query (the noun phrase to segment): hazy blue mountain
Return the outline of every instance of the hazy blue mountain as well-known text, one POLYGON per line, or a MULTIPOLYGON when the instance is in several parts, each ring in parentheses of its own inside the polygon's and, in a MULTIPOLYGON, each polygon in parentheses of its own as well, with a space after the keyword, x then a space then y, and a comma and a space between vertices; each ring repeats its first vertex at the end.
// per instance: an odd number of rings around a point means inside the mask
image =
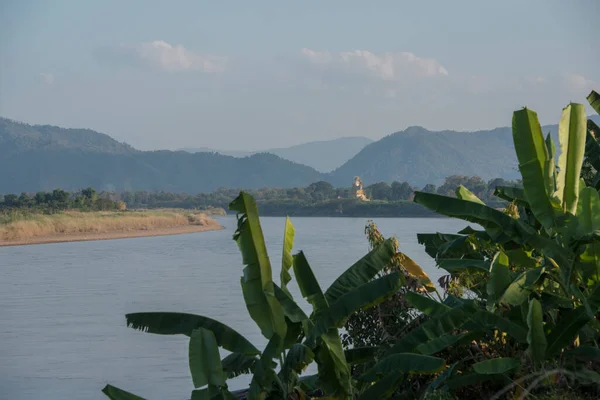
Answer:
POLYGON ((79 130, 45 126, 33 126, 2 119, 0 123, 0 193, 32 192, 58 188, 73 190, 91 186, 99 190, 159 190, 194 193, 210 191, 219 187, 248 188, 305 186, 323 179, 323 175, 312 168, 286 160, 272 154, 263 153, 241 158, 211 153, 195 153, 164 151, 138 151, 103 134, 89 130, 79 130))
POLYGON ((8 119, 0 117, 0 149, 5 152, 10 151, 43 150, 54 150, 75 149, 83 151, 122 154, 134 153, 136 150, 127 144, 116 141, 111 137, 105 134, 86 129, 70 129, 47 125, 32 125, 21 123, 8 119))
MULTIPOLYGON (((449 175, 477 175, 487 180, 498 177, 513 179, 518 177, 517 164, 512 141, 511 129, 507 127, 475 132, 463 132, 449 131, 433 132, 421 127, 411 127, 403 131, 394 133, 368 145, 341 166, 328 174, 321 173, 312 168, 269 153, 260 153, 242 158, 207 152, 139 151, 104 134, 85 129, 67 129, 44 125, 31 126, 0 118, 0 193, 32 192, 57 188, 73 190, 91 186, 99 190, 159 190, 190 193, 207 192, 217 188, 304 187, 315 182, 325 180, 340 188, 350 186, 355 175, 360 176, 366 186, 378 182, 406 181, 418 188, 428 183, 440 184, 449 175)), ((336 152, 320 153, 313 147, 315 158, 331 159, 336 152)), ((293 147, 308 148, 313 145, 323 148, 337 141, 328 141, 326 145, 315 142, 293 147)), ((545 133, 551 132, 556 139, 557 125, 543 127, 545 133)), ((288 153, 288 158, 294 158, 294 148, 287 148, 288 153)), ((600 117, 594 115, 593 120, 600 124, 600 117)))
MULTIPOLYGON (((291 161, 309 166, 321 172, 328 172, 338 167, 351 158, 367 145, 374 140, 364 137, 343 137, 337 139, 322 141, 315 141, 289 147, 268 149, 260 152, 270 153, 291 161)), ((194 153, 199 152, 217 152, 224 155, 228 155, 236 157, 242 157, 254 154, 254 152, 232 151, 225 151, 206 148, 186 148, 181 150, 194 153)))
MULTIPOLYGON (((454 174, 472 176, 477 175, 486 180, 499 177, 507 179, 514 179, 519 177, 517 160, 514 151, 511 128, 507 127, 474 132, 441 131, 435 132, 416 125, 403 131, 394 133, 368 145, 355 156, 330 174, 328 181, 336 186, 348 185, 354 176, 360 176, 366 185, 378 182, 406 181, 413 185, 421 187, 428 183, 441 184, 447 176, 454 174)), ((551 132, 560 153, 557 136, 557 125, 543 126, 543 133, 551 132)), ((591 117, 596 123, 600 122, 600 117, 596 115, 591 117)))

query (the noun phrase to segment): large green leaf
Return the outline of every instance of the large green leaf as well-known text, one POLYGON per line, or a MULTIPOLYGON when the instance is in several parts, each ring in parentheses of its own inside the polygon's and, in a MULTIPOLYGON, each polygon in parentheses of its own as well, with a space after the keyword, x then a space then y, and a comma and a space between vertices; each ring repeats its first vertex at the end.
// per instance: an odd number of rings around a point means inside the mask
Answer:
POLYGON ((513 322, 508 319, 485 310, 480 310, 473 314, 468 322, 466 322, 462 327, 471 331, 487 331, 492 329, 496 329, 507 334, 519 342, 526 343, 527 337, 527 330, 520 325, 513 322))
POLYGON ((547 344, 546 337, 544 332, 543 313, 541 303, 536 299, 532 299, 529 303, 529 311, 527 317, 527 322, 529 330, 528 332, 527 341, 529 345, 529 351, 534 362, 539 363, 544 360, 547 344))
POLYGON ((285 316, 295 323, 300 323, 304 321, 308 320, 308 316, 304 312, 297 304, 289 294, 285 292, 280 288, 276 285, 274 285, 275 296, 282 306, 284 311, 285 316))
POLYGON ((560 215, 558 205, 552 198, 555 190, 550 164, 555 162, 551 159, 541 129, 537 115, 534 111, 525 108, 514 113, 512 127, 514 144, 519 164, 519 168, 522 176, 525 193, 533 213, 543 226, 547 229, 556 228, 557 224, 556 217, 560 215))
POLYGON ((455 362, 436 378, 428 387, 426 391, 427 393, 431 393, 438 389, 443 384, 444 384, 447 379, 452 376, 456 367, 459 363, 460 362, 455 362))
POLYGON ((219 346, 231 352, 236 352, 248 355, 255 355, 261 352, 244 337, 236 331, 224 324, 210 318, 192 314, 183 313, 161 312, 148 312, 146 313, 134 313, 126 315, 127 325, 133 328, 147 332, 156 334, 169 335, 182 334, 187 336, 191 336, 193 331, 200 328, 208 329, 213 332, 219 346))
POLYGON ((294 272, 301 294, 313 307, 314 312, 320 312, 328 308, 329 305, 315 276, 303 252, 301 251, 294 256, 294 262, 293 264, 294 272))
POLYGON ((563 254, 563 250, 559 247, 553 241, 538 234, 533 228, 519 220, 514 219, 508 215, 493 208, 472 202, 440 195, 416 191, 414 201, 440 214, 476 223, 485 228, 491 239, 500 243, 504 243, 510 240, 520 244, 527 243, 537 248, 544 250, 556 259, 566 263, 569 262, 563 254))
POLYGON ((341 297, 373 279, 377 273, 387 266, 395 254, 394 238, 387 239, 350 267, 335 280, 325 292, 325 296, 329 304, 332 304, 341 297))
POLYGON ((287 327, 282 307, 275 297, 272 276, 272 271, 258 215, 258 210, 254 198, 242 191, 239 196, 229 204, 230 210, 238 212, 238 226, 233 238, 237 243, 241 253, 243 262, 246 266, 241 280, 243 295, 249 314, 259 327, 263 335, 269 340, 275 333, 280 337, 285 337, 287 327))
POLYGON ((392 354, 408 352, 413 351, 417 346, 435 339, 461 327, 475 311, 469 305, 465 304, 451 309, 444 313, 425 322, 405 335, 393 345, 386 354, 388 356, 392 354))
POLYGON ((284 232, 283 248, 282 255, 282 267, 280 275, 281 283, 281 289, 289 295, 291 296, 286 286, 291 279, 291 275, 289 274, 289 270, 292 266, 293 262, 293 257, 291 252, 293 247, 294 241, 295 231, 293 226, 289 217, 286 217, 284 232))
POLYGON ((326 394, 333 397, 346 398, 350 396, 353 390, 352 385, 351 372, 348 364, 346 360, 339 334, 337 329, 330 329, 328 332, 322 335, 315 353, 318 369, 318 385, 324 390, 326 394))
MULTIPOLYGON (((576 308, 566 310, 559 319, 553 331, 548 335, 547 340, 548 344, 546 354, 547 358, 558 353, 567 346, 571 345, 580 332, 580 331, 590 320, 585 306, 580 306, 576 308)), ((592 293, 587 296, 587 301, 593 313, 597 313, 600 308, 600 285, 597 285, 592 293)))
MULTIPOLYGON (((351 378, 349 366, 346 361, 340 338, 337 329, 333 328, 321 335, 315 350, 315 355, 318 366, 319 384, 328 394, 342 395, 346 395, 351 392, 351 378)), ((315 316, 321 316, 327 312, 329 305, 313 272, 303 252, 299 252, 294 258, 294 262, 293 266, 296 279, 302 295, 313 307, 315 316)))
POLYGON ((202 328, 193 331, 189 342, 189 365, 194 387, 198 388, 208 384, 220 387, 225 385, 226 377, 221 364, 220 356, 216 338, 212 331, 202 328))
POLYGON ((361 364, 367 362, 374 360, 376 354, 381 348, 374 346, 372 347, 357 347, 350 349, 345 350, 345 357, 348 364, 353 365, 361 364))
POLYGON ((440 250, 440 246, 451 241, 460 238, 464 237, 461 235, 452 234, 432 233, 418 233, 417 236, 418 243, 425 246, 425 250, 428 255, 433 258, 437 258, 440 250))
POLYGON ((474 371, 479 374, 487 375, 494 374, 502 374, 516 368, 520 366, 519 360, 511 358, 495 358, 475 363, 473 366, 474 371))
POLYGON ((273 360, 278 358, 282 354, 283 346, 283 338, 282 338, 276 334, 274 334, 267 344, 259 359, 255 363, 253 367, 253 375, 250 385, 248 398, 253 399, 264 399, 271 390, 274 383, 281 385, 281 383, 276 373, 275 373, 273 360))
POLYGON ((591 92, 587 97, 588 102, 597 113, 600 114, 600 95, 595 91, 591 91, 591 92))
POLYGON ((368 387, 362 394, 359 398, 359 400, 365 400, 386 399, 390 398, 390 397, 402 382, 404 379, 404 375, 399 373, 392 373, 380 379, 376 382, 368 387))
POLYGON ((457 198, 468 201, 474 202, 480 204, 484 205, 486 204, 482 201, 474 194, 465 187, 462 185, 458 185, 460 186, 455 191, 457 198))
POLYGON ((600 230, 600 197, 598 192, 592 188, 585 188, 581 190, 580 199, 576 212, 577 218, 577 236, 580 237, 598 230, 600 230))
POLYGON ((218 387, 210 385, 206 388, 192 391, 191 400, 238 400, 238 396, 236 396, 230 392, 224 387, 218 387))
POLYGON ((251 373, 251 369, 254 364, 257 360, 256 356, 247 356, 243 354, 239 353, 231 353, 221 360, 221 364, 222 368, 228 379, 236 377, 243 374, 247 374, 251 373))
POLYGON ((287 386, 294 386, 297 378, 297 374, 301 373, 314 359, 314 353, 309 347, 303 344, 297 343, 292 346, 286 355, 284 363, 279 374, 281 381, 287 386))
POLYGON ((585 152, 586 160, 597 170, 595 171, 600 171, 600 143, 597 141, 600 136, 600 129, 590 118, 587 122, 587 132, 586 139, 585 152))
POLYGON ((452 274, 457 273, 464 271, 477 272, 488 272, 490 268, 490 261, 477 259, 459 258, 457 259, 438 259, 437 262, 439 268, 443 269, 452 274))
POLYGON ((348 317, 357 310, 371 307, 379 303, 397 292, 404 285, 404 277, 398 272, 394 272, 367 283, 341 296, 323 313, 316 319, 314 328, 307 340, 308 343, 314 343, 317 337, 332 328, 340 328, 344 326, 348 317))
POLYGON ((451 307, 430 298, 411 291, 410 291, 405 294, 405 300, 411 305, 415 308, 427 315, 431 317, 435 317, 443 314, 451 309, 451 307))
POLYGON ((487 283, 488 304, 492 305, 496 304, 499 299, 501 299, 506 290, 510 285, 512 281, 512 275, 509 266, 509 258, 504 252, 500 251, 493 258, 490 268, 490 274, 487 283))
POLYGON ((517 278, 514 279, 506 289, 504 293, 499 300, 508 304, 516 306, 520 305, 525 301, 526 301, 529 295, 539 283, 545 271, 545 268, 541 268, 529 269, 520 274, 517 278))
POLYGON ((461 335, 447 335, 441 336, 430 341, 422 344, 416 347, 416 350, 420 353, 426 355, 430 355, 435 354, 439 352, 456 343, 465 337, 465 333, 461 335))
POLYGON ((446 365, 444 359, 420 354, 410 353, 397 353, 381 359, 372 369, 358 379, 371 381, 375 379, 377 375, 383 375, 393 373, 406 373, 429 374, 439 372, 444 369, 446 365))
POLYGON ((581 104, 569 104, 563 111, 561 119, 558 126, 561 151, 559 158, 559 169, 557 179, 557 197, 562 203, 563 211, 575 214, 579 195, 580 173, 585 149, 586 133, 586 120, 585 107, 581 104))
POLYGON ((565 357, 578 359, 584 361, 595 361, 600 360, 600 349, 596 347, 592 346, 578 346, 571 350, 564 352, 565 357))
POLYGON ((131 393, 118 388, 107 384, 102 390, 105 395, 112 400, 144 400, 144 398, 138 396, 131 393))
POLYGON ((499 186, 495 188, 494 195, 510 202, 514 202, 517 204, 526 208, 530 208, 529 202, 528 202, 523 188, 508 186, 499 186))

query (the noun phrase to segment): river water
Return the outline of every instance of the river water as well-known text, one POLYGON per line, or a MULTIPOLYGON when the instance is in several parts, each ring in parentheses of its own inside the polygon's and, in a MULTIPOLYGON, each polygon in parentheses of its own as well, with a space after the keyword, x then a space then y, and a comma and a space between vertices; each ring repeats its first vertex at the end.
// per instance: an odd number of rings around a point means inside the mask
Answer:
MULTIPOLYGON (((181 235, 88 242, 76 242, 0 248, 0 399, 106 399, 100 391, 107 382, 149 399, 188 399, 193 387, 187 362, 188 338, 183 336, 162 336, 143 333, 126 327, 124 313, 147 311, 175 311, 195 313, 212 317, 233 327, 262 349, 266 342, 246 312, 239 283, 242 267, 237 245, 231 239, 236 226, 235 216, 218 218, 225 230, 181 235)), ((324 290, 344 270, 368 251, 368 245, 363 232, 366 218, 294 218, 293 222, 296 229, 295 251, 303 250, 324 290)), ((384 218, 375 220, 385 237, 397 235, 402 250, 422 265, 434 282, 441 274, 416 240, 416 233, 442 232, 453 233, 465 227, 466 223, 452 219, 384 218)), ((261 219, 276 282, 279 278, 284 218, 266 217, 261 219)), ((230 382, 231 390, 247 387, 249 377, 241 376, 230 382)), ((292 281, 292 293, 305 310, 309 310, 292 281)))

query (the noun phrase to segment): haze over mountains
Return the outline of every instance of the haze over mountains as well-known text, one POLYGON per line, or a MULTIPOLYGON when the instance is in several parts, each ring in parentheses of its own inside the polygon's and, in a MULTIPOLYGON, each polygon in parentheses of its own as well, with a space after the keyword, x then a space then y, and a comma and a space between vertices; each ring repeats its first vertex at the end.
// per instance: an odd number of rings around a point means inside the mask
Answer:
POLYGON ((228 155, 236 157, 243 157, 259 153, 270 153, 291 161, 309 166, 320 172, 326 173, 331 171, 343 164, 355 155, 367 145, 373 142, 373 140, 365 137, 343 137, 337 139, 322 141, 315 141, 284 148, 276 148, 253 152, 233 151, 225 151, 206 148, 185 148, 181 150, 193 153, 202 152, 217 152, 224 155, 228 155))
MULTIPOLYGON (((486 180, 499 177, 511 180, 518 175, 510 128, 498 128, 479 132, 429 131, 421 127, 409 127, 358 149, 360 142, 368 142, 367 138, 343 138, 331 141, 307 143, 289 148, 272 150, 280 155, 260 153, 242 157, 206 152, 166 151, 139 151, 104 134, 86 129, 68 129, 45 125, 27 125, 0 118, 0 193, 32 192, 57 188, 73 190, 91 186, 99 190, 136 190, 184 192, 190 193, 207 192, 220 187, 240 188, 297 187, 324 180, 338 187, 349 186, 354 176, 360 176, 367 185, 378 182, 407 181, 415 187, 421 187, 428 183, 440 184, 449 174, 477 175, 486 180), (344 158, 349 159, 330 173, 323 173, 293 160, 313 160, 312 165, 324 171, 344 158), (353 145, 357 154, 350 154, 353 145)), ((551 131, 556 139, 557 125, 544 126, 544 132, 551 131)), ((600 123, 598 115, 591 118, 600 123)))

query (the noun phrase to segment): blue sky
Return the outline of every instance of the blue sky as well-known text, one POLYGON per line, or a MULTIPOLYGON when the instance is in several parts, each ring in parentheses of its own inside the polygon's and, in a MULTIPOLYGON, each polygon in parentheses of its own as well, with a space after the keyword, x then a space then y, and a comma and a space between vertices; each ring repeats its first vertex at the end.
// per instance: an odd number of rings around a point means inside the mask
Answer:
POLYGON ((415 124, 432 129, 477 130, 509 125, 512 111, 526 105, 538 112, 543 123, 555 123, 567 102, 583 102, 591 89, 600 90, 600 32, 597 23, 600 7, 599 0, 563 1, 548 0, 512 1, 326 1, 285 2, 268 1, 68 1, 0 0, 0 115, 25 122, 96 129, 142 149, 205 147, 232 150, 254 150, 346 136, 366 136, 376 139, 415 124))

